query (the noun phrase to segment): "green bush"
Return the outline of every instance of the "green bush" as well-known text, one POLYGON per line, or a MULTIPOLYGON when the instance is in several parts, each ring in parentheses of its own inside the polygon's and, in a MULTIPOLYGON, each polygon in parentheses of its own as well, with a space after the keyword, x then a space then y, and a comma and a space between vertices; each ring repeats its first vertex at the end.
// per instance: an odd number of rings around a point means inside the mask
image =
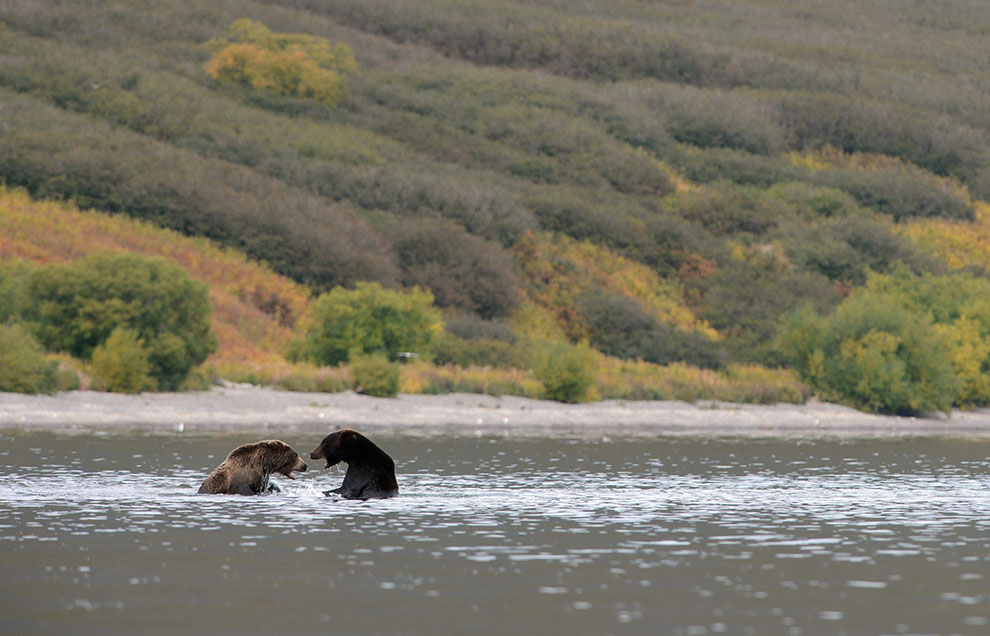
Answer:
POLYGON ((132 394, 154 387, 154 383, 149 375, 150 367, 148 355, 134 331, 117 327, 106 341, 94 349, 92 356, 93 371, 107 391, 132 394))
POLYGON ((990 299, 990 281, 983 277, 965 274, 914 276, 902 269, 889 276, 873 276, 869 282, 869 288, 877 293, 895 294, 913 311, 929 313, 937 328, 948 344, 948 356, 961 387, 956 399, 956 404, 965 407, 990 405, 990 299))
POLYGON ((60 367, 57 372, 57 389, 60 391, 74 391, 80 389, 81 383, 79 373, 74 369, 66 367, 60 367))
POLYGON ((443 330, 443 321, 439 310, 434 307, 432 294, 417 288, 407 291, 388 290, 376 283, 357 283, 353 291, 339 287, 318 297, 310 307, 306 332, 302 341, 297 345, 295 357, 308 359, 318 364, 335 366, 348 361, 352 353, 365 354, 380 353, 391 359, 401 352, 411 352, 428 358, 434 340, 443 330))
POLYGON ((569 403, 581 402, 588 399, 589 390, 593 386, 596 355, 594 351, 585 344, 573 345, 562 343, 544 345, 536 354, 533 371, 536 378, 544 385, 545 397, 552 400, 569 403))
POLYGON ((469 367, 481 367, 526 369, 531 364, 532 358, 527 344, 517 340, 510 323, 506 320, 485 320, 470 314, 454 314, 446 318, 445 331, 434 343, 433 354, 433 361, 436 366, 453 365, 464 368, 469 367))
MULTIPOLYGON (((624 253, 635 251, 642 253, 649 252, 664 235, 662 231, 655 231, 647 225, 656 218, 656 212, 643 209, 641 200, 637 201, 610 191, 601 191, 561 185, 553 186, 543 185, 530 187, 525 191, 523 203, 533 212, 542 229, 565 234, 574 238, 607 245, 624 253)), ((694 228, 684 234, 693 235, 694 228)))
POLYGON ((776 226, 782 213, 786 211, 783 207, 770 205, 762 191, 756 188, 740 186, 726 182, 720 182, 703 189, 678 195, 670 200, 674 207, 685 219, 698 223, 715 236, 731 235, 740 233, 761 234, 776 226))
POLYGON ((904 412, 990 405, 990 300, 990 280, 966 274, 941 275, 913 275, 903 266, 890 275, 871 274, 865 287, 843 302, 833 314, 824 318, 807 308, 785 318, 778 344, 794 368, 821 392, 867 409, 904 412))
POLYGON ((852 169, 831 169, 812 173, 810 179, 819 184, 840 189, 852 195, 860 205, 888 215, 896 221, 917 217, 938 217, 959 220, 973 220, 974 209, 963 195, 948 188, 943 184, 917 171, 898 169, 869 171, 852 169))
POLYGON ((484 319, 468 313, 456 313, 445 317, 445 331, 459 338, 466 340, 497 340, 512 344, 516 342, 517 338, 510 321, 506 319, 484 319))
POLYGON ((797 181, 783 182, 768 188, 766 194, 768 201, 775 202, 792 210, 800 218, 805 220, 821 218, 834 218, 854 216, 863 216, 867 214, 848 193, 836 188, 816 186, 808 183, 797 181))
POLYGON ((0 263, 0 324, 16 321, 22 318, 30 305, 29 284, 31 275, 38 266, 22 261, 9 261, 0 263))
POLYGON ((677 141, 705 148, 731 148, 764 155, 783 150, 784 135, 780 127, 767 116, 765 104, 754 93, 715 91, 682 86, 674 89, 661 85, 665 93, 664 98, 659 100, 668 120, 671 134, 677 141))
POLYGON ((30 291, 35 304, 27 315, 43 345, 50 351, 63 351, 80 358, 89 359, 97 347, 105 342, 117 327, 130 328, 144 344, 150 366, 148 373, 162 390, 177 390, 193 367, 203 362, 217 348, 217 340, 211 329, 211 308, 205 284, 191 279, 185 271, 161 258, 143 256, 138 254, 103 251, 88 256, 70 265, 54 264, 40 268, 32 275, 30 291))
POLYGON ((499 245, 468 233, 456 223, 443 219, 407 219, 391 223, 388 229, 402 270, 402 282, 406 287, 420 286, 431 290, 438 306, 474 313, 484 318, 504 317, 518 306, 520 294, 517 276, 514 272, 511 254, 499 245))
POLYGON ((890 273, 900 266, 907 265, 911 271, 919 273, 940 271, 941 267, 937 260, 908 238, 897 233, 894 224, 884 218, 873 215, 852 215, 844 217, 795 221, 773 236, 784 240, 788 257, 792 263, 805 270, 818 273, 833 281, 859 286, 865 283, 868 272, 890 273))
POLYGON ((450 333, 445 333, 435 342, 433 361, 437 366, 450 364, 462 367, 527 368, 531 356, 526 352, 523 345, 493 338, 465 339, 450 333))
POLYGON ((58 387, 58 362, 45 360, 44 350, 26 328, 18 324, 0 325, 0 391, 24 393, 53 393, 58 387))
POLYGON ((803 378, 827 398, 835 399, 867 411, 912 415, 935 411, 949 412, 961 385, 954 373, 948 341, 925 313, 910 309, 901 296, 867 290, 854 293, 827 318, 819 319, 812 312, 804 311, 789 318, 785 323, 779 345, 803 378))
POLYGON ((706 149, 702 151, 693 150, 682 152, 671 160, 684 174, 689 180, 701 183, 712 183, 725 180, 738 184, 756 186, 765 188, 777 183, 788 182, 806 178, 806 170, 796 166, 782 156, 767 156, 731 149, 706 149))
POLYGON ((830 94, 811 94, 790 92, 777 103, 779 120, 790 138, 792 147, 801 148, 831 145, 848 152, 868 152, 896 156, 941 175, 963 175, 973 166, 981 164, 984 159, 983 134, 970 126, 945 116, 928 113, 887 100, 877 101, 830 94))
POLYGON ((706 320, 725 337, 722 343, 731 361, 777 366, 782 362, 773 344, 777 334, 779 318, 805 303, 810 303, 820 311, 827 311, 839 303, 840 297, 833 283, 820 275, 744 262, 729 262, 706 278, 689 281, 691 293, 700 294, 704 302, 698 316, 706 320))
POLYGON ((376 397, 394 397, 398 393, 400 381, 400 368, 398 363, 390 362, 381 352, 370 355, 362 355, 354 357, 349 365, 352 381, 352 387, 355 392, 376 397))

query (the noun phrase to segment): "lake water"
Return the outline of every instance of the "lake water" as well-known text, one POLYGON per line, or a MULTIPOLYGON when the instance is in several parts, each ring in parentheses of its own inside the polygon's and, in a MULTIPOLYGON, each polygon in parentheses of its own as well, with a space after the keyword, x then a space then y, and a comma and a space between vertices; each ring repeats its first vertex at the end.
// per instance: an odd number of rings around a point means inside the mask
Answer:
MULTIPOLYGON (((811 441, 698 440, 681 438, 590 440, 371 435, 397 461, 401 496, 392 500, 361 502, 327 499, 319 491, 339 485, 343 472, 311 469, 294 481, 276 478, 284 492, 260 497, 197 496, 198 485, 233 447, 271 434, 65 434, 0 431, 0 634, 665 634, 688 635, 727 634, 990 634, 990 443, 985 440, 811 441)), ((294 433, 282 439, 307 453, 323 435, 294 433)))

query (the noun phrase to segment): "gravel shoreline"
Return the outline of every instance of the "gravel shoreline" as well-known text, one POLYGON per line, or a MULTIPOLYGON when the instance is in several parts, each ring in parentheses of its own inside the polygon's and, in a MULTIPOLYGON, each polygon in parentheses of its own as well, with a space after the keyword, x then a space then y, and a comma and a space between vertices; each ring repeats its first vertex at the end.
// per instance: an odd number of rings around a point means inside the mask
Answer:
POLYGON ((690 436, 769 438, 863 438, 929 436, 990 439, 990 408, 922 418, 869 415, 843 406, 813 401, 803 405, 781 404, 768 406, 705 402, 696 404, 673 401, 606 401, 573 405, 508 396, 498 397, 477 394, 401 395, 395 398, 375 398, 352 393, 298 393, 244 385, 230 384, 203 392, 127 395, 80 391, 38 396, 0 392, 0 429, 95 432, 138 431, 167 433, 184 432, 290 432, 323 432, 343 427, 410 435, 510 435, 576 437, 681 435, 690 436))

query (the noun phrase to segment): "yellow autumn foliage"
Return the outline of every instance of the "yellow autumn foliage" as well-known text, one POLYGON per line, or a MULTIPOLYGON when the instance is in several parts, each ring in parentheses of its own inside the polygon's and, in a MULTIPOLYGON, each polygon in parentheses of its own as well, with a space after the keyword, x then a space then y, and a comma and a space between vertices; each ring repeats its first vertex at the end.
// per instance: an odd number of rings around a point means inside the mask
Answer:
POLYGON ((974 222, 938 219, 920 220, 900 228, 903 233, 942 259, 951 270, 975 269, 990 273, 990 203, 978 201, 973 204, 976 212, 974 222))
POLYGON ((231 25, 227 40, 215 40, 208 43, 215 52, 204 68, 207 73, 222 83, 245 86, 277 95, 303 97, 331 107, 340 99, 342 87, 341 74, 355 70, 357 65, 350 48, 344 44, 332 44, 326 39, 304 34, 274 33, 261 23, 242 18, 231 25))
POLYGON ((574 341, 588 337, 588 330, 578 310, 576 300, 578 296, 595 288, 604 289, 633 299, 662 324, 700 333, 712 340, 719 339, 719 334, 707 322, 696 317, 685 302, 683 285, 678 282, 662 278, 651 268, 623 257, 601 246, 563 236, 552 236, 548 234, 529 234, 519 241, 516 247, 517 262, 529 284, 528 299, 542 311, 530 307, 525 310, 532 316, 552 314, 558 327, 574 341))

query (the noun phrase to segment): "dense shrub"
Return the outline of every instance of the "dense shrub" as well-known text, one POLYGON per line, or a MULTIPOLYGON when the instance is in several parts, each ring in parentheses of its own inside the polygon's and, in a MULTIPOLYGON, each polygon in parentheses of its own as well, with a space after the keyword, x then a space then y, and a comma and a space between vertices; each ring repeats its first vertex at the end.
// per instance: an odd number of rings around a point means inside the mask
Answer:
POLYGON ((6 325, 0 324, 0 391, 26 393, 53 393, 58 387, 58 362, 46 360, 43 348, 24 326, 18 324, 6 325))
POLYGON ((241 18, 231 26, 227 40, 216 40, 209 43, 216 53, 205 65, 206 72, 222 83, 245 86, 279 95, 296 96, 312 99, 319 103, 331 106, 337 104, 341 91, 341 73, 356 70, 356 63, 349 47, 342 44, 333 45, 326 39, 304 34, 273 33, 264 24, 241 18))
POLYGON ((652 243, 626 250, 630 258, 646 263, 662 276, 668 277, 679 275, 686 264, 695 259, 718 261, 728 257, 728 250, 723 237, 716 237, 697 222, 689 221, 680 216, 675 210, 654 216, 645 223, 645 234, 652 243))
POLYGON ((778 223, 781 209, 771 206, 761 190, 751 187, 736 186, 727 182, 721 182, 700 190, 681 194, 672 200, 672 205, 685 219, 698 223, 711 233, 717 236, 731 235, 740 233, 763 234, 778 223))
POLYGON ((590 327, 590 344, 603 353, 623 359, 639 359, 658 364, 668 364, 674 362, 683 362, 704 368, 720 368, 726 364, 725 355, 718 344, 699 333, 686 331, 667 325, 663 325, 632 298, 603 291, 585 293, 576 300, 583 317, 590 327))
POLYGON ((961 387, 955 401, 958 406, 982 406, 990 404, 990 309, 990 281, 984 277, 965 274, 914 276, 902 269, 889 276, 875 276, 868 282, 868 290, 880 294, 894 295, 912 311, 930 316, 940 334, 947 342, 949 358, 961 387))
POLYGON ((355 392, 376 397, 393 397, 399 392, 400 374, 400 367, 398 363, 391 362, 381 353, 367 355, 361 355, 352 359, 349 366, 352 380, 352 387, 355 392))
POLYGON ((0 325, 22 317, 26 312, 31 303, 30 298, 29 285, 31 273, 35 270, 36 266, 22 261, 0 262, 0 325))
POLYGON ((470 339, 461 338, 451 333, 445 333, 435 342, 433 360, 436 365, 452 364, 462 367, 521 368, 527 368, 531 361, 531 355, 523 343, 511 343, 504 340, 490 338, 470 339))
POLYGON ((393 222, 389 231, 402 273, 402 282, 406 287, 418 286, 425 287, 433 293, 437 305, 473 313, 487 319, 506 316, 518 305, 520 292, 510 253, 496 244, 468 233, 460 226, 444 219, 410 220, 393 222))
POLYGON ((785 87, 834 88, 839 84, 838 73, 826 67, 809 70, 780 56, 715 48, 712 40, 684 37, 665 27, 670 15, 664 14, 645 21, 637 17, 622 21, 578 13, 547 13, 547 7, 496 4, 467 6, 449 2, 431 2, 414 6, 387 0, 351 0, 329 3, 312 0, 294 0, 294 5, 331 17, 336 21, 398 41, 422 44, 439 49, 445 55, 467 59, 478 64, 541 69, 569 77, 611 80, 646 77, 672 82, 708 86, 765 85, 785 87), (614 22, 622 24, 617 32, 614 22))
MULTIPOLYGON (((364 0, 281 0, 258 7, 234 0, 204 8, 194 3, 159 3, 148 21, 146 3, 13 3, 2 10, 0 88, 5 123, 0 140, 0 180, 105 210, 133 215, 237 247, 321 291, 367 279, 389 286, 426 284, 441 305, 498 317, 512 312, 505 259, 497 252, 534 230, 561 232, 647 265, 675 284, 688 280, 687 309, 717 323, 731 356, 777 362, 765 348, 781 306, 819 295, 825 306, 863 281, 865 268, 888 273, 899 259, 915 272, 938 271, 874 213, 875 209, 901 222, 925 215, 966 220, 972 214, 963 188, 914 167, 961 178, 975 196, 990 191, 988 109, 977 79, 985 68, 978 29, 954 29, 952 38, 938 37, 938 24, 985 24, 988 8, 972 1, 949 15, 936 2, 857 7, 834 3, 809 4, 798 17, 784 5, 741 2, 732 11, 714 11, 703 3, 499 2, 364 0), (201 70, 210 53, 202 44, 245 14, 285 30, 351 42, 362 64, 336 109, 306 99, 245 88, 219 89, 201 70), (880 153, 880 169, 808 160, 825 143, 845 153, 880 153), (407 228, 422 228, 438 250, 420 254, 407 228), (736 270, 744 262, 764 269, 762 290, 736 270), (440 217, 464 229, 458 234, 432 224, 440 217), (401 232, 388 229, 393 218, 407 224, 401 232)), ((708 340, 676 341, 690 327, 659 336, 644 328, 597 345, 663 360, 708 340)), ((542 302, 579 338, 591 335, 566 291, 584 292, 577 261, 553 281, 563 301, 542 302)), ((502 343, 473 339, 450 346, 448 355, 493 361, 511 353, 502 343)), ((244 22, 264 37, 231 37, 243 51, 275 36, 244 22)), ((318 39, 298 35, 300 50, 318 39)), ((961 321, 957 341, 969 338, 961 321)))
POLYGON ((836 218, 852 216, 865 216, 866 212, 860 207, 852 196, 842 190, 835 188, 817 186, 804 182, 792 181, 777 184, 767 189, 765 195, 770 202, 776 202, 790 210, 798 217, 804 220, 823 218, 836 218))
POLYGON ((983 132, 944 116, 936 116, 887 101, 882 102, 836 95, 790 93, 778 102, 780 122, 786 131, 794 148, 811 148, 828 144, 849 152, 869 152, 896 156, 941 175, 964 175, 972 166, 983 164, 986 137, 983 132))
POLYGON ((974 211, 971 204, 958 192, 931 178, 914 171, 903 169, 877 170, 830 169, 812 173, 810 177, 814 182, 846 191, 854 197, 861 206, 868 207, 887 215, 897 221, 916 217, 937 217, 962 220, 972 220, 974 211))
POLYGON ((959 382, 954 373, 947 341, 925 313, 912 310, 895 295, 864 290, 854 294, 839 306, 833 314, 823 319, 807 310, 791 316, 782 329, 780 346, 798 372, 828 399, 836 399, 868 411, 901 414, 918 414, 938 410, 948 412, 959 390, 959 382))
POLYGON ((769 114, 769 108, 753 93, 730 92, 684 87, 674 89, 665 85, 658 85, 658 92, 649 100, 657 109, 666 114, 671 135, 679 141, 703 148, 730 148, 765 155, 784 149, 784 132, 769 114))
POLYGON ((448 333, 465 340, 499 340, 510 344, 516 342, 517 338, 510 321, 503 319, 487 320, 471 314, 463 313, 457 313, 446 316, 445 328, 448 333))
POLYGON ((353 290, 338 287, 318 297, 311 305, 306 332, 294 355, 323 365, 337 365, 349 361, 354 354, 360 355, 380 353, 391 359, 401 352, 410 352, 428 358, 434 340, 443 330, 442 316, 434 306, 432 293, 415 288, 407 291, 388 290, 375 283, 358 283, 353 290))
POLYGON ((594 382, 594 365, 598 356, 585 344, 573 345, 558 343, 544 345, 536 352, 533 370, 535 377, 543 383, 546 398, 560 402, 573 403, 589 399, 589 392, 594 382))
POLYGON ((669 160, 679 168, 687 179, 700 183, 712 183, 725 180, 742 185, 748 185, 765 188, 777 183, 794 181, 806 178, 806 171, 781 156, 767 156, 731 149, 707 149, 703 151, 691 149, 676 154, 669 160))
POLYGON ((840 301, 837 289, 823 276, 795 271, 780 270, 744 261, 729 262, 711 276, 689 281, 691 287, 704 301, 698 316, 707 321, 724 336, 723 345, 732 361, 775 366, 783 362, 773 344, 777 334, 779 318, 804 303, 810 303, 824 312, 840 301))
POLYGON ((117 327, 128 327, 144 342, 150 365, 149 373, 163 391, 177 389, 194 366, 203 362, 217 347, 217 340, 211 329, 211 309, 205 284, 189 278, 184 270, 160 258, 143 256, 138 254, 103 251, 92 254, 70 265, 53 264, 37 270, 31 277, 30 293, 35 304, 27 314, 44 346, 53 351, 64 351, 81 358, 90 358, 95 348, 104 343, 117 327))
POLYGON ((885 219, 868 215, 854 215, 845 217, 795 222, 782 229, 778 236, 784 240, 788 256, 795 265, 843 284, 858 286, 864 284, 869 271, 889 273, 902 264, 917 273, 940 271, 941 267, 938 261, 920 248, 911 240, 895 232, 894 225, 885 219))
POLYGON ((522 203, 532 211, 542 230, 561 233, 580 240, 594 241, 624 252, 633 250, 648 251, 652 244, 652 233, 644 233, 644 225, 653 216, 641 207, 610 192, 608 196, 582 189, 559 186, 542 186, 528 188, 522 203))
POLYGON ((381 236, 354 214, 248 168, 214 160, 84 116, 63 112, 37 101, 0 89, 10 130, 0 137, 0 177, 10 185, 24 186, 35 198, 74 199, 80 207, 126 213, 187 234, 204 236, 245 251, 251 257, 268 262, 276 271, 320 288, 372 279, 389 285, 398 279, 393 256, 381 236))
POLYGON ((486 138, 522 151, 523 158, 511 166, 511 170, 536 182, 549 182, 568 181, 576 184, 610 186, 619 192, 631 194, 663 194, 672 191, 670 177, 652 156, 613 139, 604 128, 585 119, 555 110, 513 104, 488 109, 479 128, 486 138))
POLYGON ((532 215, 519 204, 518 195, 511 182, 505 183, 491 175, 474 173, 452 166, 429 165, 424 167, 411 164, 385 167, 365 166, 354 168, 346 166, 328 166, 332 171, 326 177, 334 177, 327 184, 333 187, 333 192, 321 192, 364 209, 389 211, 397 215, 418 218, 439 216, 455 221, 471 233, 509 246, 527 231, 536 227, 532 215))
POLYGON ((462 367, 514 368, 519 369, 529 368, 532 361, 529 344, 518 340, 513 330, 512 324, 506 320, 484 320, 469 314, 455 314, 446 317, 445 332, 435 341, 433 362, 439 366, 452 364, 462 367))
POLYGON ((93 369, 97 377, 107 391, 125 393, 137 393, 141 391, 154 388, 154 383, 149 375, 150 367, 148 355, 134 331, 117 327, 104 343, 95 348, 92 355, 93 369))

